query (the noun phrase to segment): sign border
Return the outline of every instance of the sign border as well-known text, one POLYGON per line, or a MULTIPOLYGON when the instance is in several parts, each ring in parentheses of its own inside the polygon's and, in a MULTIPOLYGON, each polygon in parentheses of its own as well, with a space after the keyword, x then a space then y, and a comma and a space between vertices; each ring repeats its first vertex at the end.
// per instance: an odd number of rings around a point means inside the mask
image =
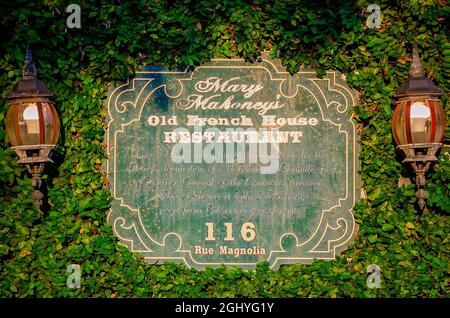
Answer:
MULTIPOLYGON (((106 162, 106 173, 110 182, 112 195, 114 200, 108 213, 107 220, 112 226, 114 234, 120 239, 119 243, 127 247, 133 252, 141 253, 146 261, 152 262, 161 260, 166 261, 183 261, 187 267, 199 267, 228 265, 240 266, 246 268, 255 268, 257 263, 247 262, 198 262, 193 258, 190 250, 181 250, 183 239, 178 233, 171 232, 166 234, 161 242, 154 240, 144 227, 141 219, 139 210, 125 203, 118 193, 116 186, 117 165, 117 135, 125 131, 126 127, 140 120, 143 108, 147 101, 157 89, 163 87, 167 96, 174 99, 183 93, 184 86, 183 81, 190 81, 198 70, 210 68, 261 68, 266 70, 270 76, 270 81, 280 81, 279 91, 284 97, 289 98, 296 96, 300 87, 306 90, 315 98, 323 120, 329 122, 338 127, 338 133, 345 133, 346 147, 346 165, 345 198, 339 198, 335 205, 321 212, 321 217, 315 231, 307 241, 300 243, 295 233, 284 233, 279 239, 279 249, 270 251, 269 256, 266 260, 270 263, 270 267, 276 269, 282 264, 299 263, 311 263, 315 259, 331 260, 335 258, 337 253, 345 249, 345 244, 352 240, 357 230, 357 226, 353 216, 352 209, 359 195, 358 190, 360 181, 357 172, 359 166, 357 134, 355 124, 350 115, 347 122, 337 123, 326 117, 333 110, 340 114, 344 114, 357 104, 357 96, 351 89, 339 84, 339 79, 344 81, 344 77, 335 71, 327 71, 325 78, 316 78, 316 71, 302 70, 292 77, 288 72, 280 71, 282 65, 274 65, 279 61, 262 58, 259 63, 243 65, 244 59, 213 59, 208 63, 195 68, 192 72, 189 68, 183 71, 171 71, 163 68, 153 67, 147 67, 137 72, 134 77, 128 78, 127 82, 111 90, 107 99, 108 119, 105 137, 106 141, 108 158, 106 162), (306 75, 309 87, 297 83, 294 95, 288 95, 283 92, 283 84, 286 80, 306 75), (306 252, 309 256, 299 257, 287 256, 291 254, 283 247, 283 240, 290 236, 296 241, 295 248, 297 253, 306 252), (345 226, 345 231, 339 238, 327 241, 327 250, 321 250, 319 246, 329 230, 336 231, 345 226), (334 91, 340 94, 343 98, 344 103, 336 100, 328 101, 318 82, 327 81, 328 91, 334 91), (329 220, 332 209, 347 207, 345 218, 341 217, 329 220), (126 219, 121 215, 116 215, 115 207, 128 209, 134 222, 126 219), (175 77, 175 85, 158 80, 158 76, 163 75, 175 77), (134 102, 128 100, 121 103, 120 96, 127 93, 135 93, 134 102), (124 122, 124 114, 130 110, 136 114, 131 121, 124 122), (164 250, 167 254, 165 247, 169 245, 173 247, 170 255, 164 256, 160 255, 152 256, 164 250), (135 242, 125 236, 127 232, 134 232, 140 242, 135 242), (322 101, 318 100, 319 95, 312 93, 312 88, 320 93, 322 101), (342 128, 350 122, 350 133, 342 128), (353 156, 349 159, 349 147, 353 148, 353 156), (312 240, 312 248, 305 249, 312 240), (349 185, 349 176, 350 172, 353 177, 349 185), (351 208, 348 204, 349 195, 351 200, 351 208), (176 90, 168 86, 177 86, 176 90), (136 105, 141 105, 140 109, 136 105)), ((337 121, 342 119, 339 115, 337 121)))

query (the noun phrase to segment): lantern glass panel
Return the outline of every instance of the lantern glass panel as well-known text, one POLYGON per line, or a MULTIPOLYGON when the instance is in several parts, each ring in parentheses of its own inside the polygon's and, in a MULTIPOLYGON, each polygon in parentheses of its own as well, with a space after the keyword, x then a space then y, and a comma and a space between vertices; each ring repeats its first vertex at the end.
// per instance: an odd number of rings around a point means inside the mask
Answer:
POLYGON ((12 146, 30 145, 47 144, 56 144, 58 140, 60 125, 58 116, 56 110, 51 102, 18 102, 9 105, 9 108, 6 117, 7 134, 12 146))
POLYGON ((435 100, 437 101, 433 101, 435 113, 436 126, 436 130, 435 137, 433 141, 433 142, 438 143, 442 142, 443 138, 444 138, 446 125, 445 116, 444 111, 441 105, 439 100, 435 100))
POLYGON ((410 116, 410 123, 412 140, 416 143, 425 143, 429 142, 429 135, 432 129, 431 124, 431 113, 429 107, 421 101, 411 103, 410 116))
POLYGON ((394 138, 397 144, 400 145, 407 144, 406 124, 405 113, 405 102, 399 102, 394 113, 393 122, 394 138))

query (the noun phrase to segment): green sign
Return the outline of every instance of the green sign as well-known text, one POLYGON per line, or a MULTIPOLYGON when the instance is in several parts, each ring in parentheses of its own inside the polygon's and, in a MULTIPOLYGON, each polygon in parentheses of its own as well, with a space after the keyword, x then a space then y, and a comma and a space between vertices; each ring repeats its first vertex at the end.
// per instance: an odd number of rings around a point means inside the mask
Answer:
POLYGON ((216 59, 205 65, 185 71, 171 71, 162 68, 148 67, 139 72, 127 83, 112 90, 108 99, 108 127, 106 137, 109 157, 106 168, 114 200, 108 219, 121 243, 150 262, 175 261, 197 268, 224 264, 252 268, 260 261, 268 261, 273 268, 285 263, 310 263, 315 259, 332 259, 349 244, 357 229, 352 210, 359 191, 357 172, 358 156, 355 126, 351 118, 351 109, 357 102, 355 94, 345 83, 338 72, 330 71, 322 78, 317 78, 315 71, 301 71, 293 76, 283 70, 278 61, 265 58, 258 62, 249 63, 239 59, 216 59))

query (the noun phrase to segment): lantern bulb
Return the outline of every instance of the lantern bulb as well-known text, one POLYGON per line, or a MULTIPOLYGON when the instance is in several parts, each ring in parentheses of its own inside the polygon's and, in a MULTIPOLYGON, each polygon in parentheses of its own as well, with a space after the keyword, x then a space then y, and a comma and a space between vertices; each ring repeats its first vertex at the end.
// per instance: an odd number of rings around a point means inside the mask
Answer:
POLYGON ((32 134, 38 134, 40 133, 39 126, 39 116, 37 106, 32 104, 27 107, 23 112, 23 118, 25 122, 27 131, 27 133, 32 134))
POLYGON ((411 105, 411 109, 410 116, 412 118, 429 118, 431 115, 429 108, 427 106, 420 102, 415 102, 411 105))
POLYGON ((23 115, 24 120, 37 120, 39 119, 37 107, 36 105, 30 105, 24 110, 23 115))

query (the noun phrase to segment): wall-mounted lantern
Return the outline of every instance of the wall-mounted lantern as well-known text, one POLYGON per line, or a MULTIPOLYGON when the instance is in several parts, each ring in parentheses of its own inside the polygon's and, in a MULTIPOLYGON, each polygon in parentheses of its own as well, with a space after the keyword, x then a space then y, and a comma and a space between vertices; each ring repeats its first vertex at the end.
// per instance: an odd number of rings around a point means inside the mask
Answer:
POLYGON ((51 152, 56 146, 60 132, 60 124, 58 115, 53 103, 50 99, 53 95, 43 82, 38 79, 35 65, 32 59, 31 49, 27 48, 25 62, 22 74, 22 78, 17 85, 12 93, 6 96, 8 109, 5 120, 6 131, 12 147, 19 157, 19 163, 26 165, 27 169, 32 176, 32 185, 34 189, 33 196, 35 206, 38 210, 42 207, 43 193, 40 191, 42 184, 41 176, 46 162, 53 162, 50 158, 51 152))
POLYGON ((410 164, 416 176, 416 184, 418 189, 416 192, 419 207, 423 210, 425 206, 425 199, 429 196, 424 189, 426 180, 425 175, 432 162, 437 161, 436 152, 440 149, 446 125, 444 112, 438 96, 442 95, 442 91, 437 88, 431 80, 425 77, 423 67, 420 62, 416 45, 414 45, 410 76, 402 85, 400 89, 396 94, 398 99, 393 118, 393 135, 398 147, 405 153, 406 157, 403 161, 404 164, 410 164))

